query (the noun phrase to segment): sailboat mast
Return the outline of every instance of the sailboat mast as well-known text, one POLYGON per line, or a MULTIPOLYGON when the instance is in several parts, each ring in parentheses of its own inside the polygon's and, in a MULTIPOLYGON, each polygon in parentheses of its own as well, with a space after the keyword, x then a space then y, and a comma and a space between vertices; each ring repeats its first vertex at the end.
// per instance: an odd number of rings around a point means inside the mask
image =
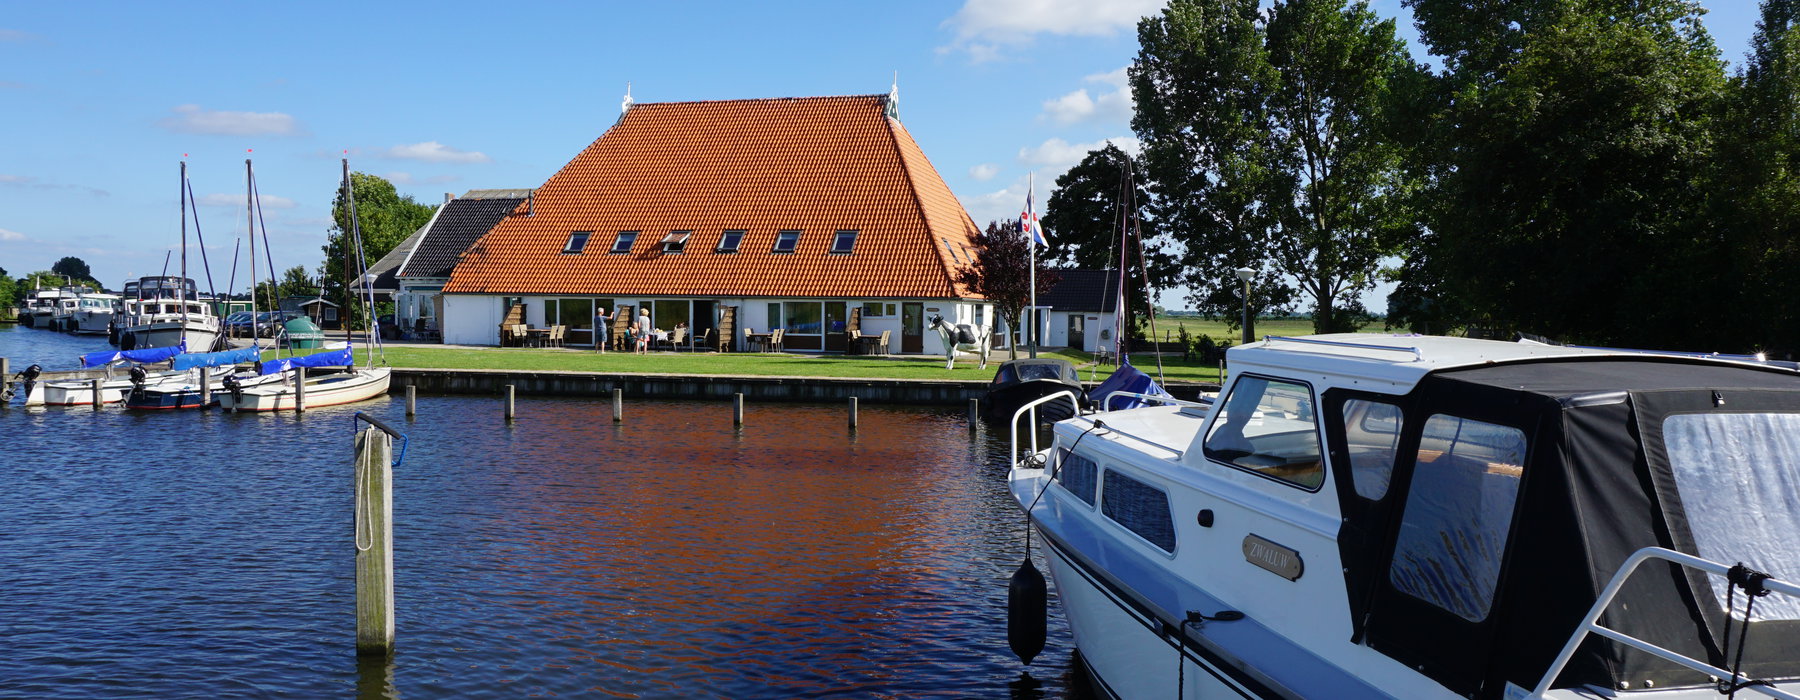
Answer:
MULTIPOLYGON (((256 262, 256 230, 254 180, 252 161, 246 158, 246 169, 247 232, 250 240, 251 304, 251 312, 250 323, 252 347, 260 347, 260 336, 258 330, 258 309, 256 296, 258 292, 256 262)), ((235 255, 234 257, 234 274, 235 272, 235 255)))
POLYGON ((345 287, 343 299, 345 303, 340 312, 340 323, 345 327, 347 341, 353 344, 354 338, 354 324, 349 317, 351 310, 351 302, 356 274, 353 262, 353 233, 358 225, 355 208, 353 187, 346 157, 342 162, 343 181, 349 225, 340 232, 340 241, 344 251, 344 265, 345 287))
MULTIPOLYGON (((1036 359, 1038 346, 1037 337, 1038 329, 1035 273, 1036 263, 1036 242, 1033 232, 1026 229, 1027 222, 1021 221, 1021 232, 1025 234, 1030 253, 1028 262, 1030 303, 1025 315, 1028 320, 1027 337, 1029 344, 1029 357, 1036 359)), ((1035 173, 1028 173, 1028 215, 1033 214, 1030 210, 1030 205, 1034 191, 1034 181, 1035 173)))
POLYGON ((177 297, 181 315, 181 325, 177 335, 179 343, 184 343, 187 335, 187 311, 185 293, 185 287, 187 279, 186 257, 187 251, 187 197, 188 183, 186 163, 184 159, 180 164, 180 205, 182 210, 181 233, 181 251, 183 255, 180 268, 180 278, 178 282, 177 297))

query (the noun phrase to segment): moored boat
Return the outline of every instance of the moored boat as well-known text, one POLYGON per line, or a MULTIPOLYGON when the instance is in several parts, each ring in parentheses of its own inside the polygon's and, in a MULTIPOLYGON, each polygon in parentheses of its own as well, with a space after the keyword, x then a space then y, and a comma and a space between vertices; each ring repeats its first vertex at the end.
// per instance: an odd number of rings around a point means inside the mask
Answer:
POLYGON ((143 277, 138 281, 137 298, 124 301, 125 316, 120 346, 129 349, 162 348, 184 344, 190 349, 205 351, 214 348, 220 335, 220 322, 209 305, 199 300, 194 281, 185 277, 143 277))
MULTIPOLYGON (((304 387, 305 407, 313 408, 365 401, 387 393, 390 386, 390 367, 363 368, 349 367, 340 371, 307 375, 304 387)), ((227 410, 257 412, 295 410, 300 398, 293 376, 289 375, 277 382, 234 388, 228 383, 215 397, 220 407, 227 410)))
MULTIPOLYGON (((1073 392, 1084 405, 1086 400, 1085 389, 1073 364, 1067 360, 1056 358, 1015 359, 1001 364, 980 401, 980 410, 983 417, 990 421, 1004 421, 1012 416, 1019 408, 1040 398, 1065 391, 1073 392)), ((1038 413, 1041 422, 1051 422, 1068 418, 1074 414, 1069 404, 1057 402, 1043 405, 1038 413)))
POLYGON ((256 371, 232 373, 229 368, 247 363, 260 369, 260 348, 251 347, 234 350, 208 353, 180 354, 171 359, 172 369, 183 372, 180 377, 153 383, 147 382, 135 385, 124 394, 125 407, 132 410, 164 410, 201 408, 216 402, 216 397, 233 387, 257 386, 282 381, 281 373, 260 374, 256 371), (206 377, 207 387, 203 392, 199 368, 224 368, 225 372, 206 377))
POLYGON ((119 295, 94 292, 88 292, 80 295, 70 322, 64 330, 72 333, 90 335, 107 335, 112 324, 115 311, 121 298, 119 295))
POLYGON ((1481 698, 1714 697, 1725 690, 1787 698, 1800 668, 1800 589, 1800 476, 1800 373, 1766 364, 1665 354, 1410 336, 1337 335, 1265 340, 1230 350, 1231 381, 1213 407, 1182 402, 1081 415, 1054 425, 1054 444, 1013 466, 1009 484, 1041 542, 1081 660, 1105 694, 1116 697, 1335 697, 1481 698))

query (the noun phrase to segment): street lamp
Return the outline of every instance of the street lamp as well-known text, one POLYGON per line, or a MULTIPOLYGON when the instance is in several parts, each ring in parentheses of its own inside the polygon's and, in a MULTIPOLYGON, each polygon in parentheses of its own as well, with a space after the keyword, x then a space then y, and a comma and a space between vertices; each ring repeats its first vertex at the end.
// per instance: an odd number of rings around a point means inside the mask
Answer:
POLYGON ((1242 267, 1235 270, 1236 277, 1243 282, 1244 289, 1243 295, 1242 344, 1252 343, 1252 333, 1249 314, 1248 304, 1250 292, 1250 283, 1256 273, 1255 269, 1248 267, 1242 267))

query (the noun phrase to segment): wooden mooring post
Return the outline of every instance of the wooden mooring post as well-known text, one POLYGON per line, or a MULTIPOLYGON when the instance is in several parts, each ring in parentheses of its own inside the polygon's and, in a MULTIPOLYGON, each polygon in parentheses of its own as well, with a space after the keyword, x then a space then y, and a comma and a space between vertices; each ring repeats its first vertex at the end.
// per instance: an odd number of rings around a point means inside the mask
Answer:
POLYGON ((858 423, 858 397, 852 396, 848 398, 848 427, 852 430, 856 430, 858 423))
POLYGON ((10 382, 11 378, 9 359, 4 357, 0 357, 0 383, 10 382))
POLYGON ((416 416, 416 385, 409 385, 406 387, 405 400, 405 414, 408 419, 412 418, 416 416))
POLYGON ((733 421, 734 426, 742 427, 744 421, 744 398, 742 393, 736 393, 734 396, 733 421))
POLYGON ((612 389, 612 420, 616 423, 622 422, 623 418, 623 389, 616 387, 612 389))
POLYGON ((516 415, 515 408, 515 385, 510 384, 503 386, 504 400, 504 419, 509 422, 513 421, 516 415))
POLYGON ((102 410, 104 405, 103 398, 102 379, 96 378, 89 381, 90 383, 92 396, 93 410, 97 411, 102 410))
POLYGON ((305 411, 306 367, 298 367, 294 368, 295 374, 295 413, 301 413, 305 411))
POLYGON ((209 367, 201 367, 199 374, 200 396, 200 407, 203 409, 211 405, 211 390, 210 386, 211 374, 209 367))
POLYGON ((357 416, 373 426, 355 433, 355 531, 356 648, 359 655, 391 655, 395 639, 394 586, 392 540, 392 430, 377 427, 379 422, 359 412, 357 416))
POLYGON ((979 422, 979 398, 971 398, 968 402, 967 415, 968 425, 971 430, 975 429, 979 422))

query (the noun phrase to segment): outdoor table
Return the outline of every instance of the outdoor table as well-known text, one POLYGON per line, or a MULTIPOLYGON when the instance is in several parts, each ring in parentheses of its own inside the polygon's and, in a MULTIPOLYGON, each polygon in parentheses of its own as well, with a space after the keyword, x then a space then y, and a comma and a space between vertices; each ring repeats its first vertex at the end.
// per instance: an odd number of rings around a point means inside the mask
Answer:
POLYGON ((756 352, 765 352, 770 342, 773 334, 772 333, 750 333, 746 334, 746 343, 754 348, 756 352))
POLYGON ((526 330, 527 338, 527 342, 533 347, 543 347, 551 331, 549 328, 529 328, 526 330))

